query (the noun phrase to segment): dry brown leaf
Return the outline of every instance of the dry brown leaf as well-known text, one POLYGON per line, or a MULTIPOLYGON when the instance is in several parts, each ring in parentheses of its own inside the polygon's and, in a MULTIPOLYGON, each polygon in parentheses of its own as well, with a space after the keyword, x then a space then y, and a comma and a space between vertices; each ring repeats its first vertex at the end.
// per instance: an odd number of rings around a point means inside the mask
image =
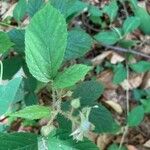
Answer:
POLYGON ((128 81, 126 78, 121 84, 121 87, 125 90, 129 89, 130 90, 136 88, 138 88, 141 84, 143 82, 143 78, 144 74, 141 74, 131 73, 128 81))
POLYGON ((150 88, 150 72, 146 73, 143 80, 142 87, 143 88, 145 89, 150 88))
POLYGON ((122 108, 119 104, 114 101, 110 100, 104 102, 109 106, 115 111, 119 114, 122 114, 123 112, 122 108))
POLYGON ((144 147, 149 148, 150 148, 150 138, 144 145, 144 147))
POLYGON ((104 134, 105 135, 100 135, 97 139, 97 145, 100 149, 101 147, 101 150, 104 150, 111 141, 113 137, 114 136, 110 135, 104 134))
POLYGON ((97 76, 97 80, 102 82, 105 86, 106 89, 117 89, 118 87, 119 86, 112 83, 113 76, 113 72, 110 70, 106 70, 104 71, 97 76))
POLYGON ((111 51, 106 51, 108 52, 103 52, 103 53, 95 57, 95 58, 91 60, 93 64, 93 65, 97 65, 101 64, 106 57, 112 53, 111 51))
POLYGON ((105 52, 104 52, 93 59, 91 60, 93 64, 93 65, 97 65, 101 64, 104 60, 106 58, 108 58, 112 64, 118 64, 116 63, 121 62, 125 60, 126 59, 117 53, 112 51, 107 51, 105 52))
POLYGON ((131 145, 127 145, 127 149, 130 150, 138 150, 135 146, 131 145))

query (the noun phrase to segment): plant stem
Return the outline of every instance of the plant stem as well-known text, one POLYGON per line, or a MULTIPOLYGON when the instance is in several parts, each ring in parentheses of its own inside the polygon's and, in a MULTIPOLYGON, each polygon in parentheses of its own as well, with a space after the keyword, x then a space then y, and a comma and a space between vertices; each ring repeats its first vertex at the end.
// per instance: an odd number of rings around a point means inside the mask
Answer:
POLYGON ((3 64, 1 60, 0 61, 1 72, 0 75, 0 83, 2 83, 3 77, 3 64))
POLYGON ((102 45, 105 46, 107 48, 109 48, 113 50, 127 53, 130 53, 144 57, 148 59, 150 59, 150 56, 143 53, 139 52, 135 50, 122 48, 120 47, 113 46, 107 45, 102 45))
MULTIPOLYGON (((127 108, 126 113, 126 119, 128 117, 130 108, 129 101, 129 87, 127 87, 126 92, 126 110, 127 108)), ((125 129, 122 137, 121 140, 119 147, 119 150, 121 150, 122 146, 126 136, 128 133, 128 127, 129 129, 128 125, 128 123, 125 127, 125 129)), ((126 64, 127 76, 127 80, 129 83, 129 70, 128 61, 128 57, 126 57, 126 64)))

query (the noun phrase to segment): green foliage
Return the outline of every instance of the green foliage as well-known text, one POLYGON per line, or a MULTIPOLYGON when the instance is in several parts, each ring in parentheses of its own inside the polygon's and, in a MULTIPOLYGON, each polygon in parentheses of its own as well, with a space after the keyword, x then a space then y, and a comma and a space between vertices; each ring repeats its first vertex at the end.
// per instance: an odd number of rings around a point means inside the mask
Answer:
POLYGON ((72 96, 75 98, 80 98, 81 107, 89 106, 95 104, 97 99, 101 96, 104 90, 104 86, 100 83, 96 81, 86 81, 78 85, 74 91, 72 96))
POLYGON ((8 36, 5 32, 0 32, 0 52, 1 54, 5 52, 10 49, 13 45, 13 44, 10 40, 8 36))
POLYGON ((18 117, 26 119, 33 120, 44 118, 50 117, 51 112, 50 109, 50 108, 44 106, 34 105, 33 106, 29 106, 17 112, 11 114, 8 116, 14 117, 18 117))
POLYGON ((118 127, 113 118, 112 115, 104 106, 100 105, 95 105, 97 106, 94 106, 91 110, 89 117, 90 122, 95 126, 94 132, 95 131, 97 133, 110 133, 110 132, 112 133, 118 130, 117 127, 118 129, 118 127))
POLYGON ((133 108, 129 114, 127 120, 128 126, 131 127, 135 127, 139 125, 143 120, 144 116, 144 110, 143 106, 138 106, 134 108, 133 108))
POLYGON ((22 53, 24 52, 25 48, 24 40, 25 36, 25 31, 22 29, 12 29, 12 30, 8 32, 8 35, 10 39, 14 44, 14 46, 13 46, 16 51, 22 53))
POLYGON ((141 21, 140 27, 141 31, 145 32, 144 33, 149 35, 150 34, 150 30, 149 26, 150 22, 150 16, 146 10, 141 7, 138 6, 137 2, 134 1, 136 0, 132 0, 130 1, 132 8, 132 9, 136 17, 137 16, 139 19, 140 17, 140 23, 141 21))
POLYGON ((13 16, 16 20, 18 23, 22 20, 25 15, 27 7, 27 3, 26 0, 19 0, 19 1, 16 6, 13 12, 13 16))
POLYGON ((116 17, 118 13, 118 6, 116 0, 112 0, 109 4, 110 5, 106 5, 103 10, 103 12, 107 14, 109 16, 110 20, 110 22, 113 22, 116 17))
POLYGON ((118 65, 114 67, 114 72, 113 83, 115 84, 119 84, 125 80, 127 76, 127 72, 125 68, 122 64, 118 64, 118 65))
POLYGON ((8 111, 8 109, 10 109, 12 104, 14 104, 19 101, 23 100, 24 95, 23 86, 23 82, 21 76, 20 78, 16 78, 11 80, 5 85, 0 85, 0 115, 2 115, 8 111))
POLYGON ((86 146, 88 149, 89 150, 98 150, 98 148, 95 144, 90 141, 86 139, 84 141, 78 142, 77 142, 74 140, 72 138, 68 132, 64 130, 56 130, 54 131, 49 135, 48 140, 48 148, 52 150, 58 149, 56 150, 63 150, 61 149, 66 150, 74 149, 77 150, 84 150, 86 146))
POLYGON ((64 17, 54 8, 48 4, 42 9, 34 15, 27 29, 26 30, 25 40, 26 50, 26 61, 30 71, 33 76, 37 79, 42 82, 48 82, 53 78, 54 78, 63 60, 63 58, 65 51, 67 40, 67 29, 64 17))
POLYGON ((18 72, 16 71, 20 71, 19 70, 23 64, 24 62, 22 58, 17 56, 13 57, 12 58, 3 60, 3 71, 4 69, 3 74, 3 78, 4 80, 9 79, 10 79, 18 72))
POLYGON ((140 23, 140 19, 137 17, 135 17, 131 16, 133 17, 129 17, 124 21, 123 28, 124 34, 127 34, 132 32, 139 27, 140 23))
POLYGON ((150 62, 146 61, 139 61, 139 62, 132 64, 130 64, 130 68, 134 71, 138 73, 141 73, 145 72, 150 71, 150 62))
POLYGON ((65 60, 69 60, 79 58, 85 55, 91 48, 93 44, 93 39, 86 33, 82 30, 76 30, 78 29, 70 31, 69 31, 68 35, 68 39, 67 46, 65 54, 65 60))
POLYGON ((37 140, 37 135, 29 133, 15 133, 9 134, 5 133, 1 133, 0 136, 0 146, 1 144, 0 150, 14 150, 18 149, 23 150, 36 150, 38 149, 37 140))
MULTIPOLYGON (((99 150, 97 146, 86 138, 92 132, 99 134, 115 134, 122 133, 121 127, 115 118, 115 115, 106 108, 112 107, 120 107, 116 103, 108 106, 104 101, 110 98, 114 94, 106 92, 112 92, 111 87, 105 86, 109 89, 104 91, 105 85, 99 81, 99 73, 107 71, 113 73, 113 79, 111 74, 103 78, 109 81, 112 79, 114 86, 119 88, 115 89, 120 93, 120 88, 118 84, 122 83, 127 77, 127 70, 130 78, 130 73, 147 73, 150 69, 150 62, 139 58, 139 62, 131 64, 133 56, 129 54, 135 52, 126 50, 120 48, 124 47, 128 49, 137 48, 141 41, 144 46, 146 44, 144 35, 140 36, 139 28, 145 34, 150 34, 149 25, 150 16, 146 10, 138 6, 137 0, 125 1, 125 5, 122 1, 111 0, 105 5, 99 6, 79 0, 49 0, 49 2, 44 0, 19 0, 13 12, 13 16, 3 19, 3 13, 0 24, 7 32, 0 31, 0 50, 1 54, 0 61, 0 112, 1 122, 5 123, 5 116, 8 120, 4 125, 0 124, 0 150, 13 149, 28 150, 56 150, 54 149, 63 150, 84 150, 85 148, 89 150, 99 150), (21 121, 21 126, 29 127, 34 130, 31 126, 36 126, 40 134, 36 135, 28 133, 13 133, 15 128, 11 125, 21 121), (103 53, 103 48, 106 49, 111 46, 114 50, 119 50, 129 52, 126 56, 125 61, 121 62, 119 56, 112 53, 105 57, 108 53, 103 53), (100 61, 97 66, 93 69, 92 63, 95 65, 92 60, 100 61), (128 5, 126 15, 120 12, 128 5), (126 69, 125 65, 129 65, 129 70, 126 69), (25 19, 30 20, 27 24, 25 19), (117 63, 113 63, 114 58, 117 63), (107 105, 107 107, 103 106, 102 104, 107 105)), ((131 97, 138 105, 128 112, 124 124, 127 127, 137 127, 143 120, 145 115, 149 115, 150 111, 150 98, 149 89, 141 89, 146 86, 142 84, 137 88, 131 90, 133 97, 131 97)), ((111 150, 126 150, 125 146, 121 148, 116 144, 112 144, 106 149, 111 150)))
POLYGON ((123 146, 120 148, 119 147, 117 144, 113 144, 109 146, 108 149, 109 150, 127 150, 127 148, 123 146))
POLYGON ((54 81, 54 86, 57 88, 61 89, 66 88, 72 86, 80 80, 84 78, 88 71, 90 71, 92 67, 87 66, 85 65, 78 64, 74 65, 68 68, 63 72, 62 73, 58 73, 58 75, 56 75, 56 77, 54 81))
POLYGON ((144 108, 144 112, 146 113, 150 113, 150 99, 145 99, 147 100, 143 100, 142 103, 142 104, 144 108))
POLYGON ((27 7, 27 11, 30 17, 33 17, 35 13, 39 11, 42 7, 43 5, 44 7, 44 0, 29 0, 28 3, 27 7))
POLYGON ((97 41, 103 44, 110 45, 117 43, 120 39, 120 37, 116 31, 103 31, 101 32, 100 32, 96 35, 94 37, 97 41))
POLYGON ((68 17, 69 14, 68 13, 70 8, 73 7, 76 1, 77 0, 49 0, 52 5, 53 6, 61 12, 65 17, 65 18, 68 17))

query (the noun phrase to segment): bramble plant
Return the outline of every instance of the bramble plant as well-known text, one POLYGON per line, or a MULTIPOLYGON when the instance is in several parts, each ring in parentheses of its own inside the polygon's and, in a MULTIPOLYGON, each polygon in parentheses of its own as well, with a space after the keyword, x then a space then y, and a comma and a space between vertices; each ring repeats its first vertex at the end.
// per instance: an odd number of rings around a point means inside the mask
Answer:
MULTIPOLYGON (((133 90, 133 97, 138 101, 139 105, 133 108, 131 111, 127 110, 127 116, 125 125, 121 127, 121 124, 116 121, 111 113, 103 104, 98 101, 105 89, 105 85, 101 82, 92 77, 96 67, 100 73, 100 66, 94 66, 83 58, 91 49, 95 44, 113 48, 112 45, 117 44, 124 48, 131 48, 139 42, 127 39, 128 35, 138 29, 145 34, 150 35, 150 28, 148 27, 150 20, 150 16, 144 9, 139 7, 136 0, 126 1, 129 5, 133 12, 133 16, 127 16, 120 28, 113 26, 113 23, 117 17, 120 4, 124 6, 122 0, 119 1, 111 0, 109 4, 100 9, 96 6, 77 0, 49 0, 49 3, 42 0, 19 0, 13 12, 13 19, 17 22, 18 28, 13 27, 9 32, 0 32, 0 48, 1 56, 0 63, 1 67, 0 84, 0 119, 2 123, 7 118, 7 124, 1 123, 0 128, 1 133, 0 138, 0 149, 7 150, 14 150, 18 149, 23 150, 72 150, 81 150, 85 149, 92 150, 98 150, 97 145, 88 139, 89 133, 102 134, 115 134, 122 133, 122 129, 125 133, 130 128, 137 127, 143 120, 145 114, 150 113, 150 96, 146 90, 136 89, 133 90), (99 25, 100 31, 91 36, 78 26, 74 27, 70 25, 72 20, 84 11, 86 11, 90 20, 93 24, 99 25), (18 132, 11 132, 11 124, 19 119, 20 118, 22 126, 39 126, 40 130, 39 134, 18 132), (106 22, 101 19, 106 15, 109 19, 110 25, 108 31, 106 22), (24 26, 22 22, 25 18, 28 15, 29 24, 24 26)), ((114 72, 112 81, 114 85, 119 85, 126 79, 128 79, 128 70, 137 73, 144 73, 150 70, 150 62, 144 60, 133 63, 131 59, 136 52, 129 49, 126 59, 127 68, 123 62, 115 64, 107 62, 104 66, 114 72)), ((120 147, 116 144, 112 144, 107 150, 125 150, 126 148, 120 142, 120 147)), ((1 25, 12 27, 6 19, 1 25)))

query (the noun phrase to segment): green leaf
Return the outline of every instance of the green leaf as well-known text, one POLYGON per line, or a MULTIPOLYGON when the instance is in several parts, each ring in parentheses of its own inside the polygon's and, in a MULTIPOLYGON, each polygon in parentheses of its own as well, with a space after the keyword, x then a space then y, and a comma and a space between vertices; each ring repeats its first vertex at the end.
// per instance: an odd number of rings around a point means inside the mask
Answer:
POLYGON ((12 29, 12 30, 8 32, 8 35, 10 39, 14 44, 14 46, 13 46, 15 51, 23 53, 25 49, 25 43, 24 45, 25 37, 25 31, 21 29, 12 29))
POLYGON ((0 53, 4 53, 5 52, 13 46, 13 44, 10 40, 8 36, 5 32, 0 32, 0 53))
POLYGON ((9 134, 5 133, 1 133, 0 136, 0 150, 37 150, 38 148, 37 139, 37 135, 30 133, 13 133, 9 134))
MULTIPOLYGON (((100 11, 99 7, 92 5, 90 5, 89 8, 88 13, 92 16, 96 17, 101 17, 103 14, 101 10, 100 11)), ((99 18, 99 19, 100 19, 101 18, 99 18)))
POLYGON ((100 105, 95 105, 97 106, 94 106, 91 110, 89 117, 89 121, 95 126, 95 130, 93 130, 97 133, 106 133, 115 132, 117 130, 118 126, 115 122, 112 116, 112 115, 104 106, 100 105))
POLYGON ((141 23, 139 27, 140 28, 143 33, 144 31, 144 33, 149 35, 150 34, 150 30, 149 26, 150 22, 150 16, 146 10, 140 7, 132 0, 131 1, 131 3, 130 1, 132 8, 132 9, 135 15, 136 16, 140 18, 140 21, 141 23))
POLYGON ((130 68, 134 71, 138 73, 141 73, 145 72, 150 71, 150 62, 146 61, 139 61, 139 62, 132 64, 130 64, 130 68))
POLYGON ((19 1, 16 6, 13 12, 13 17, 17 20, 15 21, 20 22, 23 18, 25 16, 27 5, 26 0, 19 0, 19 1))
POLYGON ((58 68, 59 69, 64 57, 65 50, 67 43, 67 29, 64 17, 54 8, 51 5, 47 4, 46 6, 35 14, 26 30, 25 38, 26 52, 25 50, 26 56, 26 61, 30 71, 33 76, 38 80, 42 82, 48 82, 53 78, 54 78, 57 73, 58 68))
POLYGON ((78 141, 78 142, 72 139, 72 138, 68 132, 69 131, 62 130, 58 130, 60 129, 53 131, 49 136, 47 141, 49 150, 57 150, 55 149, 60 150, 72 150, 70 149, 77 150, 85 150, 83 149, 88 148, 88 150, 98 150, 98 147, 93 143, 87 139, 84 139, 84 141, 78 141))
POLYGON ((12 79, 12 78, 19 70, 23 64, 24 62, 23 58, 22 58, 18 56, 16 56, 6 59, 3 60, 3 79, 5 80, 12 79))
POLYGON ((104 86, 100 83, 96 81, 86 81, 78 85, 74 91, 72 96, 75 98, 80 98, 81 107, 93 105, 96 101, 102 94, 104 90, 104 86))
POLYGON ((123 25, 123 28, 124 34, 127 34, 132 32, 139 27, 140 23, 140 19, 137 17, 130 16, 132 17, 128 17, 125 21, 123 25))
POLYGON ((113 144, 109 146, 108 149, 109 150, 127 150, 127 148, 123 146, 120 148, 119 147, 117 144, 113 144))
POLYGON ((142 121, 144 117, 144 110, 143 106, 138 106, 134 108, 133 108, 129 114, 127 120, 127 124, 128 122, 129 127, 135 127, 139 125, 142 121))
POLYGON ((75 4, 76 0, 50 0, 50 2, 52 5, 53 6, 57 9, 66 17, 68 17, 68 12, 71 7, 75 4))
POLYGON ((55 87, 60 89, 65 88, 72 86, 80 80, 83 79, 88 72, 89 71, 90 71, 92 67, 91 67, 84 65, 80 64, 76 64, 70 67, 65 70, 63 71, 65 72, 58 73, 58 74, 55 79, 54 81, 54 85, 55 87))
POLYGON ((85 55, 91 48, 93 44, 93 40, 92 39, 88 34, 81 30, 74 30, 70 31, 68 35, 68 39, 67 48, 65 54, 65 60, 69 60, 79 58, 85 55))
POLYGON ((33 17, 35 13, 39 11, 42 7, 43 5, 44 7, 44 2, 45 4, 44 0, 28 0, 27 11, 30 17, 33 17))
POLYGON ((15 103, 21 100, 23 100, 24 95, 23 86, 22 78, 16 78, 11 80, 5 85, 0 85, 0 115, 2 115, 7 112, 10 106, 15 103))
POLYGON ((114 31, 104 31, 100 32, 96 35, 94 37, 97 41, 103 44, 110 45, 112 45, 118 42, 120 39, 119 35, 114 31))
POLYGON ((114 71, 113 83, 115 84, 119 84, 125 80, 127 76, 127 72, 123 65, 121 64, 117 64, 119 65, 115 66, 114 71))
POLYGON ((109 17, 111 22, 113 22, 117 15, 119 7, 118 9, 118 6, 116 0, 112 0, 109 4, 110 5, 106 5, 103 9, 103 12, 107 14, 109 17))
POLYGON ((26 119, 33 120, 44 118, 50 117, 51 113, 50 108, 48 107, 37 105, 32 105, 34 106, 29 106, 17 112, 10 114, 9 116, 13 117, 17 117, 26 119))
POLYGON ((142 104, 144 108, 144 112, 146 113, 150 113, 150 99, 146 99, 148 100, 144 100, 143 99, 142 104))
MULTIPOLYGON (((80 12, 81 12, 85 9, 87 9, 89 5, 86 3, 79 0, 76 0, 76 1, 72 7, 70 7, 69 11, 68 9, 67 17, 73 16, 76 16, 80 14, 80 12)), ((72 18, 73 17, 71 17, 71 18, 72 18)))

